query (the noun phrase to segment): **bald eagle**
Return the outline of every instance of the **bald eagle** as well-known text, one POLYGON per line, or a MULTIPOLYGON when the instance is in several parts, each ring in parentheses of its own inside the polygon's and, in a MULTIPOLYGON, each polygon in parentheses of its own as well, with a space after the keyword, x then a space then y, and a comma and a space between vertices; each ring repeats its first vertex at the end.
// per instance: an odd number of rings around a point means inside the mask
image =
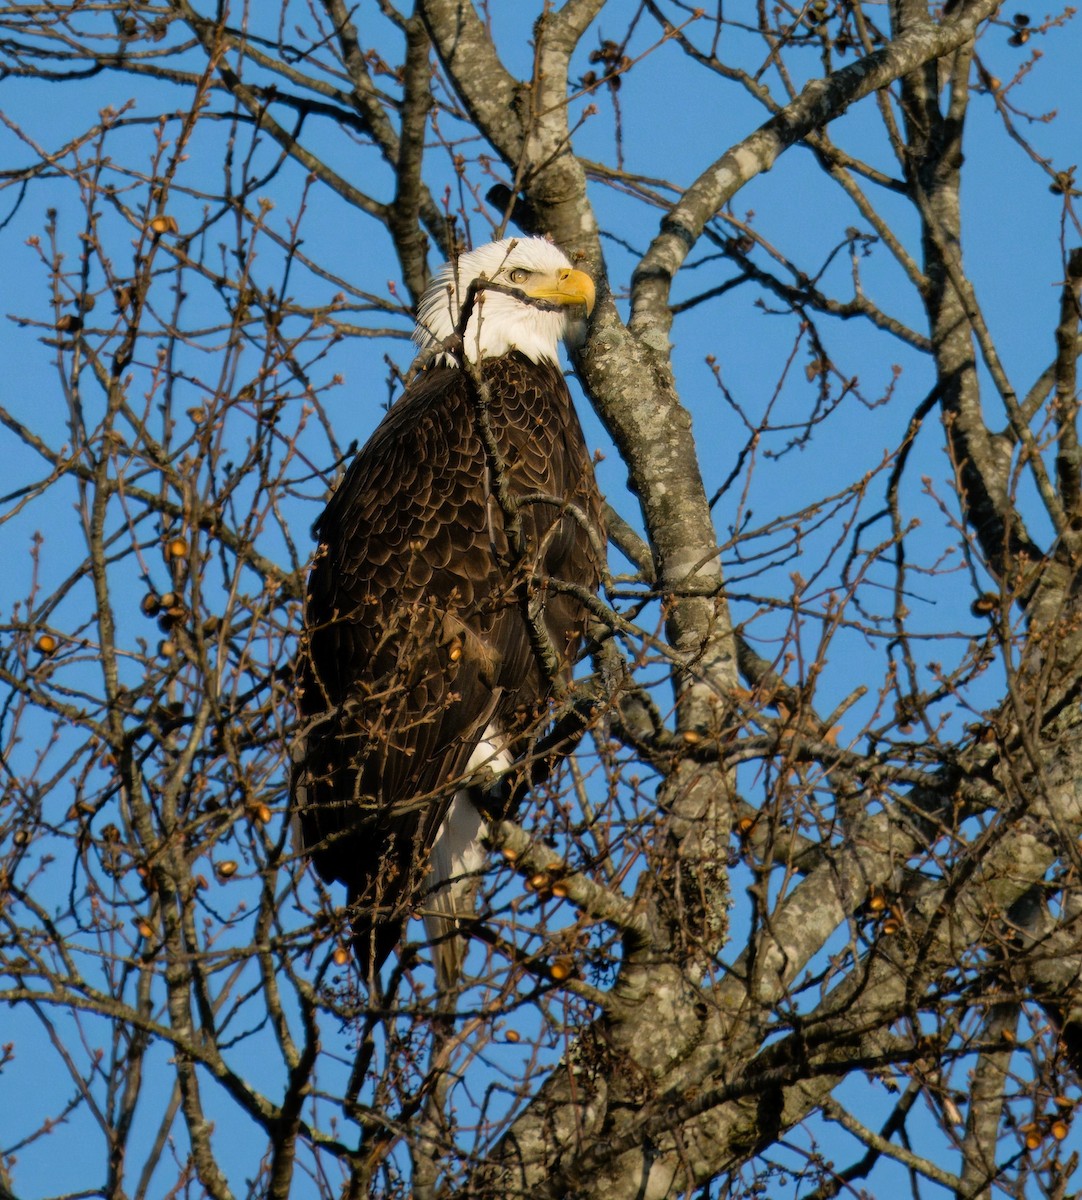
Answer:
POLYGON ((420 303, 417 327, 420 369, 354 460, 314 528, 319 542, 308 584, 296 693, 301 729, 293 751, 292 799, 304 846, 323 879, 345 883, 352 911, 353 941, 363 973, 372 981, 414 913, 424 917, 440 981, 447 986, 459 975, 464 950, 457 919, 471 912, 487 819, 507 815, 512 789, 498 787, 546 723, 546 706, 561 679, 567 679, 583 637, 588 612, 560 580, 595 591, 601 578, 604 535, 602 504, 586 446, 558 360, 558 342, 581 328, 595 301, 593 281, 544 238, 500 240, 464 254, 438 272, 420 303))

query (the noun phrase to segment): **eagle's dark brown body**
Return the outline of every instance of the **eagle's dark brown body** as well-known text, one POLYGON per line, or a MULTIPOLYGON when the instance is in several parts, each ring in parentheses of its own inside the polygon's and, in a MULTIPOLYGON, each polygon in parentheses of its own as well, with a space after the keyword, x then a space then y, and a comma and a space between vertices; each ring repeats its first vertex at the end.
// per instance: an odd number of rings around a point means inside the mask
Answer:
POLYGON ((492 456, 480 433, 478 388, 462 368, 436 365, 417 377, 357 456, 317 524, 319 547, 310 577, 297 700, 302 722, 292 789, 304 841, 322 877, 343 882, 355 907, 354 939, 365 971, 378 968, 400 937, 404 921, 434 890, 427 856, 472 754, 486 732, 501 731, 496 743, 521 752, 524 737, 537 734, 551 685, 532 647, 525 605, 542 597, 542 623, 567 672, 581 642, 587 614, 579 601, 545 583, 562 579, 595 591, 601 576, 602 507, 581 430, 559 366, 512 352, 483 363, 488 421, 498 452, 492 456), (515 500, 522 528, 518 558, 506 531, 506 512, 497 496, 496 471, 515 500))

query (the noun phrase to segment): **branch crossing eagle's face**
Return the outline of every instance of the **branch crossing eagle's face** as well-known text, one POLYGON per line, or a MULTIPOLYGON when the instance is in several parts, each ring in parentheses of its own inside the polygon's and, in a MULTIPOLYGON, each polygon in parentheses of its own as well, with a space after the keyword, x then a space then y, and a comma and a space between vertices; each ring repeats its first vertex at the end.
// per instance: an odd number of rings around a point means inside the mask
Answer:
MULTIPOLYGON (((462 332, 462 351, 468 361, 476 362, 517 350, 534 362, 557 361, 559 340, 572 340, 580 333, 596 299, 593 282, 586 273, 573 267, 559 248, 542 238, 508 238, 460 255, 456 262, 445 264, 436 275, 421 301, 414 338, 423 352, 441 345, 462 332), (465 330, 458 329, 464 304, 468 311, 465 330)), ((449 352, 438 356, 440 361, 454 366, 455 356, 449 352)))

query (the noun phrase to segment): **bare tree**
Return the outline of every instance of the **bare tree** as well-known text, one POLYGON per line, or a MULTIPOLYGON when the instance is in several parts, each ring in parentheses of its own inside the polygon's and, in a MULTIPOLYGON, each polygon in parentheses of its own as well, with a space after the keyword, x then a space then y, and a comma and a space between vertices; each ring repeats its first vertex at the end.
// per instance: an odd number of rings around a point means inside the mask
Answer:
POLYGON ((1000 15, 993 0, 725 4, 696 10, 678 0, 235 4, 180 0, 5 4, 1 8, 5 363, 0 838, 0 1195, 150 1196, 593 1196, 1067 1195, 1079 1161, 1072 1121, 1082 1054, 1082 588, 1082 483, 1077 380, 1082 252, 1072 165, 1055 157, 1063 123, 1028 98, 1069 46, 1071 13, 1000 15), (562 715, 588 726, 576 756, 536 783, 522 824, 498 827, 456 1011, 439 1001, 424 947, 405 945, 377 1002, 349 961, 349 916, 293 850, 286 801, 292 663, 313 520, 349 455, 399 389, 413 307, 437 259, 506 231, 549 234, 595 277, 599 301, 575 370, 605 446, 613 577, 596 601, 593 652, 562 715), (1030 200, 1020 214, 997 212, 998 186, 969 184, 971 145, 1030 200), (993 335, 1002 295, 1016 296, 1011 327, 993 335))

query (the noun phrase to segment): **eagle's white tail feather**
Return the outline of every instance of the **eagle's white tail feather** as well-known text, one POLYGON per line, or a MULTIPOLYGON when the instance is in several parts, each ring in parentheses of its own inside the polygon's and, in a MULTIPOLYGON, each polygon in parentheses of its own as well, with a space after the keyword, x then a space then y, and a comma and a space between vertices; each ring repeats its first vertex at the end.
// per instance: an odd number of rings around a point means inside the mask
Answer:
MULTIPOLYGON (((424 920, 427 936, 433 944, 433 955, 441 988, 448 989, 458 981, 465 953, 465 943, 453 934, 460 918, 472 918, 479 873, 486 859, 483 841, 486 831, 485 821, 474 799, 477 790, 464 788, 456 792, 431 848, 430 856, 433 890, 424 905, 424 920)), ((470 756, 467 768, 470 772, 487 767, 496 779, 511 767, 512 759, 508 749, 500 747, 499 731, 491 725, 470 756)))

